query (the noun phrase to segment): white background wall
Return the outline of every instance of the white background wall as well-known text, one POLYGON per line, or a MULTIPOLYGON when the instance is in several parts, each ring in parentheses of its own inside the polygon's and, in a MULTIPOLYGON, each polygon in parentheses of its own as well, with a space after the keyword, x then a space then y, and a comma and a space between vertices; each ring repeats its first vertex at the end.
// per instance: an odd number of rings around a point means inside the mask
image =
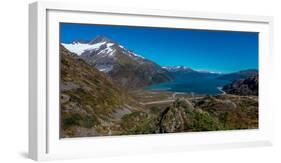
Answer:
MULTIPOLYGON (((0 7, 0 76, 0 136, 0 162, 32 162, 27 158, 28 120, 28 3, 34 1, 24 0, 2 0, 0 7)), ((97 2, 97 4, 107 4, 121 6, 133 6, 141 8, 163 9, 184 10, 193 11, 216 12, 259 15, 267 15, 275 17, 275 49, 275 70, 276 76, 273 80, 276 88, 272 101, 276 106, 281 106, 281 97, 280 93, 281 77, 281 59, 280 55, 281 45, 281 5, 279 0, 134 0, 91 0, 91 2, 97 2)), ((275 111, 275 145, 272 147, 249 148, 201 151, 193 151, 177 153, 125 156, 106 158, 93 159, 73 160, 66 162, 120 162, 124 163, 129 162, 209 162, 225 162, 229 163, 246 162, 281 162, 281 108, 275 111)), ((80 4, 87 1, 79 0, 80 4)))

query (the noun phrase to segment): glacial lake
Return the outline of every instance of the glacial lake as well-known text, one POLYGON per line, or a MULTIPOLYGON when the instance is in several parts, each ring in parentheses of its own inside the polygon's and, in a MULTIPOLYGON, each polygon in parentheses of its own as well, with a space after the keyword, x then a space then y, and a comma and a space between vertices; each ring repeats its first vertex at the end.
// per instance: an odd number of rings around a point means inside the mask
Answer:
POLYGON ((201 94, 207 94, 212 95, 221 94, 222 92, 220 89, 225 85, 230 83, 230 81, 222 80, 216 78, 210 77, 194 77, 196 78, 191 78, 183 80, 176 80, 168 82, 157 84, 151 85, 145 88, 148 90, 158 90, 176 92, 190 93, 201 94))

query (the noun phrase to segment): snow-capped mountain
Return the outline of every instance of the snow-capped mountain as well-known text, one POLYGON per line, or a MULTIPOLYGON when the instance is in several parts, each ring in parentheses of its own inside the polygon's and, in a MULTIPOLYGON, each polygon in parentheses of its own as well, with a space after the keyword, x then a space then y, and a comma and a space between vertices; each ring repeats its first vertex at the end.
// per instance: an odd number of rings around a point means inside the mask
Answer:
POLYGON ((188 67, 184 66, 164 66, 161 68, 165 69, 170 72, 194 72, 196 71, 188 67))
POLYGON ((81 58, 89 64, 101 71, 108 74, 112 79, 119 83, 123 86, 138 87, 146 86, 147 85, 167 81, 171 78, 167 75, 167 71, 159 66, 159 65, 137 54, 114 41, 102 36, 100 36, 89 42, 76 42, 69 44, 62 44, 65 48, 69 50, 70 52, 75 53, 81 58))
POLYGON ((195 70, 189 67, 183 66, 164 66, 162 68, 167 70, 170 76, 175 80, 190 80, 196 78, 215 78, 219 76, 221 74, 215 73, 214 73, 207 71, 195 70))
POLYGON ((161 68, 165 69, 170 72, 179 72, 190 73, 194 73, 209 74, 221 74, 223 73, 217 72, 216 72, 205 70, 195 70, 189 67, 185 66, 164 66, 161 68))
POLYGON ((100 39, 99 38, 100 42, 96 42, 92 41, 88 42, 82 41, 74 41, 74 42, 69 44, 63 43, 62 44, 66 49, 73 53, 78 54, 76 55, 80 56, 85 52, 90 51, 94 51, 98 50, 102 47, 104 51, 110 55, 111 53, 112 55, 113 49, 110 47, 114 45, 114 43, 109 41, 105 39, 100 39))
POLYGON ((71 52, 76 54, 85 60, 89 63, 95 65, 95 67, 104 72, 108 72, 112 70, 112 65, 108 65, 109 61, 115 59, 116 55, 121 52, 123 54, 128 56, 132 59, 136 61, 141 64, 144 62, 145 58, 140 55, 136 54, 120 45, 118 43, 107 38, 102 36, 99 36, 93 40, 88 42, 82 41, 76 41, 72 43, 68 44, 62 43, 62 44, 65 48, 71 52), (108 61, 103 61, 106 59, 108 61))

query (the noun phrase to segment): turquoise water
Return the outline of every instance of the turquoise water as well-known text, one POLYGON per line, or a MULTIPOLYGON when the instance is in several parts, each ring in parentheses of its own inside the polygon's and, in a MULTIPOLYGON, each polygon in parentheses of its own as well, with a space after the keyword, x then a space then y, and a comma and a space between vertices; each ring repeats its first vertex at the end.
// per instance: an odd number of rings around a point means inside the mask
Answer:
POLYGON ((216 78, 202 77, 198 77, 196 78, 192 78, 184 80, 177 80, 169 82, 152 85, 147 87, 146 89, 151 90, 160 90, 176 92, 190 93, 201 94, 206 94, 213 95, 223 93, 218 89, 229 83, 229 81, 221 80, 216 78))

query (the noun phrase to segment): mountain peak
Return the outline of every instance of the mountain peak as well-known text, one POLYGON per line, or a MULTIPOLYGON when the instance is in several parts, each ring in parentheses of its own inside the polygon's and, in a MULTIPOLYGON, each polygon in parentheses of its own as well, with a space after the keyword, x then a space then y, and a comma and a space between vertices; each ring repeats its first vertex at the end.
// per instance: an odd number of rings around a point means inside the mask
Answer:
POLYGON ((110 43, 114 43, 116 42, 104 36, 100 35, 96 37, 91 41, 88 43, 92 45, 93 44, 104 42, 110 43))
POLYGON ((82 44, 85 44, 89 42, 90 41, 84 40, 80 39, 82 40, 78 39, 80 40, 76 40, 72 41, 72 44, 80 44, 78 43, 82 44))
POLYGON ((117 42, 114 41, 104 36, 99 36, 95 37, 92 41, 84 42, 86 41, 80 41, 74 42, 70 44, 64 43, 62 43, 63 46, 71 52, 76 54, 79 56, 83 54, 83 58, 85 59, 86 58, 92 60, 89 58, 94 57, 95 59, 99 58, 103 60, 107 58, 107 60, 111 60, 108 58, 115 58, 117 54, 118 55, 126 55, 133 59, 135 61, 142 63, 144 62, 145 58, 124 47, 117 42))

